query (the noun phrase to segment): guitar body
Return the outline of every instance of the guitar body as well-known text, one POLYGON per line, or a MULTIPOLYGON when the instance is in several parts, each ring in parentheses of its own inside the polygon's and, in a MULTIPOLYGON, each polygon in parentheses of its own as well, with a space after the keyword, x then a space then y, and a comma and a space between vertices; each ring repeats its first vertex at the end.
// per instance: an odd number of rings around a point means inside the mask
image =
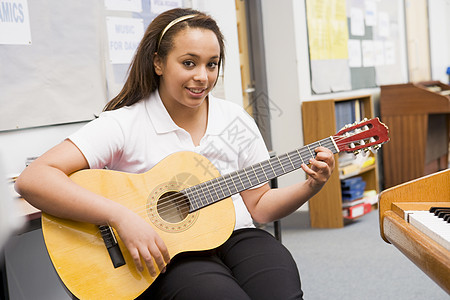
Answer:
MULTIPOLYGON (((219 246, 226 241, 233 231, 235 223, 235 211, 230 197, 191 213, 187 212, 188 203, 182 199, 176 198, 176 202, 168 202, 164 196, 220 176, 219 172, 204 156, 191 152, 178 152, 167 157, 148 172, 141 174, 132 174, 118 171, 89 169, 76 172, 70 176, 73 181, 87 189, 121 204, 136 212, 153 227, 165 242, 171 257, 182 252, 212 249, 219 246)), ((142 272, 138 271, 129 253, 117 234, 115 234, 126 263, 115 269, 97 225, 66 220, 42 213, 42 229, 48 253, 59 276, 69 290, 79 299, 134 299, 150 286, 156 278, 151 276, 146 269, 142 272)))

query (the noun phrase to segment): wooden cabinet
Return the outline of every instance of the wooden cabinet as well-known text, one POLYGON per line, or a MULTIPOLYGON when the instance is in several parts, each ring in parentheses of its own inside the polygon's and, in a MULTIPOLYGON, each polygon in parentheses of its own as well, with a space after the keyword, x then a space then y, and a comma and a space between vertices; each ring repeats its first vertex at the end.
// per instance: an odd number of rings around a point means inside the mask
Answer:
POLYGON ((380 112, 381 120, 389 126, 391 141, 383 147, 384 189, 448 168, 448 158, 450 115, 450 86, 436 81, 380 86, 380 112))
MULTIPOLYGON (((342 128, 336 128, 336 106, 344 103, 339 102, 353 102, 358 101, 360 112, 357 117, 373 119, 373 107, 372 100, 370 95, 346 98, 312 101, 306 101, 302 103, 302 111, 304 144, 306 145, 321 139, 335 134, 342 128)), ((344 226, 344 222, 342 208, 342 195, 340 177, 339 155, 335 154, 336 164, 335 170, 327 183, 318 194, 313 197, 309 202, 309 208, 311 227, 320 228, 338 228, 344 226)), ((366 183, 366 190, 373 189, 379 192, 378 179, 378 169, 375 155, 370 153, 375 158, 375 162, 370 166, 354 172, 349 176, 361 176, 366 183)))

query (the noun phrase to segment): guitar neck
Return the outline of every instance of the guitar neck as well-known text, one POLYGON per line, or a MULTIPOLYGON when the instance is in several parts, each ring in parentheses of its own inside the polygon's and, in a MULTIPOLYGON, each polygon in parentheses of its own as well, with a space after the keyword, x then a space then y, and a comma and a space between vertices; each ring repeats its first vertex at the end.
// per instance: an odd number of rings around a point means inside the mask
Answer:
POLYGON ((204 207, 243 191, 293 171, 299 169, 303 163, 308 164, 310 159, 316 156, 314 149, 320 146, 323 146, 329 149, 334 153, 340 152, 331 136, 329 137, 284 154, 239 170, 185 189, 181 192, 188 197, 190 204, 190 212, 193 212, 204 207))

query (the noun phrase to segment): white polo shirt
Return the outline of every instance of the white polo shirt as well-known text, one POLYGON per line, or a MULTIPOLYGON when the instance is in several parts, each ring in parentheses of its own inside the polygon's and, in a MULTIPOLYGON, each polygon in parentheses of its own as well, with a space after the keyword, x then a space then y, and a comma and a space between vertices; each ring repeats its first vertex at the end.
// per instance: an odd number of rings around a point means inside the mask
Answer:
MULTIPOLYGON (((175 152, 182 151, 192 151, 203 155, 213 163, 222 175, 241 169, 268 159, 269 155, 261 135, 254 121, 243 108, 231 102, 213 97, 209 95, 208 117, 207 130, 199 145, 195 146, 189 133, 174 123, 161 100, 158 92, 154 92, 151 96, 129 107, 125 107, 112 111, 102 112, 98 118, 90 122, 73 134, 68 137, 81 151, 87 160, 91 169, 107 167, 109 169, 133 173, 142 173, 149 170, 165 157, 175 152)), ((254 227, 251 217, 239 194, 232 197, 236 213, 236 222, 235 229, 250 227, 254 227)))

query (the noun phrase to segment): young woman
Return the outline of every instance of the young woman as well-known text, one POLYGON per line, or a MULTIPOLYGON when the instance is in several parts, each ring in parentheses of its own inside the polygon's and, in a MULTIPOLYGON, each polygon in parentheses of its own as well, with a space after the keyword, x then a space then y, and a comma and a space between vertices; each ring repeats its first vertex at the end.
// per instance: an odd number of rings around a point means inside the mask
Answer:
POLYGON ((24 170, 16 184, 17 191, 33 205, 48 213, 59 217, 97 224, 108 224, 115 228, 140 270, 147 268, 151 274, 155 274, 154 261, 162 273, 142 296, 151 299, 301 299, 303 295, 296 265, 288 250, 265 231, 256 229, 252 222, 266 223, 283 217, 293 212, 319 191, 329 178, 334 168, 334 157, 330 150, 320 146, 316 150, 317 156, 309 162, 310 166, 303 164, 302 169, 309 175, 307 180, 285 188, 273 189, 266 183, 233 196, 236 218, 235 230, 229 239, 219 248, 206 251, 183 253, 170 258, 165 243, 148 222, 131 210, 109 199, 90 192, 71 181, 67 176, 76 171, 88 168, 105 168, 134 173, 146 172, 166 156, 179 151, 194 151, 205 156, 224 174, 235 171, 268 159, 268 153, 261 136, 254 122, 240 106, 213 97, 210 92, 218 80, 219 68, 224 64, 224 47, 223 36, 214 20, 203 13, 189 9, 175 9, 163 13, 154 19, 146 31, 131 65, 126 83, 119 95, 109 102, 100 116, 44 154, 24 170))

